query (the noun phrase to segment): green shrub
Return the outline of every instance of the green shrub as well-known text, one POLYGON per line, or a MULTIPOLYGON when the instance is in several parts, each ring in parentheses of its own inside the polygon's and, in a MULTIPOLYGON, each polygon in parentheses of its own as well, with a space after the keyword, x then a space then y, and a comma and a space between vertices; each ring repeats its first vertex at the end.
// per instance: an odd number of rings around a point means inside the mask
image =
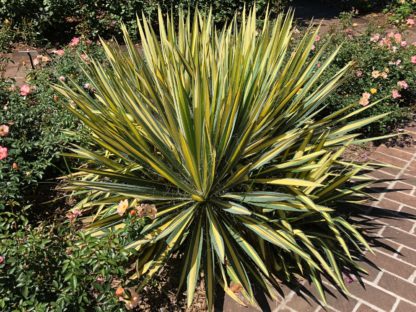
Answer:
POLYGON ((412 0, 394 0, 396 1, 392 1, 385 11, 385 13, 393 13, 391 17, 391 20, 395 22, 402 22, 416 12, 416 2, 412 0))
POLYGON ((128 252, 121 247, 125 244, 125 235, 120 231, 110 233, 104 238, 97 239, 83 234, 76 234, 74 230, 68 231, 68 225, 62 224, 57 225, 41 226, 34 228, 27 227, 16 231, 12 234, 0 234, 1 243, 0 248, 0 310, 5 311, 93 311, 123 311, 123 303, 118 300, 114 293, 116 288, 125 277, 128 252))
MULTIPOLYGON (((51 179, 67 171, 68 166, 59 155, 70 143, 79 142, 81 128, 79 122, 62 106, 62 100, 50 86, 52 82, 57 82, 59 78, 64 79, 72 79, 81 86, 87 83, 87 77, 79 70, 78 57, 74 47, 71 51, 68 47, 64 56, 51 58, 45 55, 43 56, 44 62, 40 57, 35 60, 40 62, 37 69, 29 74, 29 81, 19 89, 12 81, 0 80, 0 126, 8 130, 6 135, 0 134, 0 145, 3 151, 7 148, 7 157, 0 159, 0 210, 17 211, 28 205, 49 200, 47 192, 55 187, 57 181, 51 179), (76 131, 78 135, 69 137, 65 131, 76 131)), ((87 51, 98 57, 97 47, 89 47, 87 51)), ((82 52, 85 48, 81 43, 77 51, 82 52)))
POLYGON ((341 85, 349 64, 322 83, 321 78, 337 55, 337 49, 325 60, 321 60, 327 45, 309 57, 318 32, 308 31, 294 47, 290 47, 293 15, 279 16, 275 22, 265 18, 262 29, 257 29, 255 13, 241 14, 243 24, 232 23, 224 29, 215 28, 212 17, 188 16, 180 12, 177 25, 172 17, 165 23, 160 15, 158 32, 152 32, 148 21, 144 20, 138 24, 143 52, 137 51, 124 28, 127 51, 116 46, 105 46, 109 68, 103 68, 98 61, 85 68, 91 78, 94 96, 73 84, 55 88, 76 104, 68 107, 91 132, 88 139, 99 149, 73 148, 73 155, 85 161, 77 175, 72 176, 66 189, 75 191, 82 200, 75 206, 82 212, 89 229, 100 236, 105 228, 124 227, 131 213, 148 214, 153 220, 128 247, 140 251, 135 264, 136 272, 130 276, 138 291, 172 258, 181 259, 179 290, 186 284, 188 305, 192 303, 196 283, 203 275, 209 310, 213 305, 215 285, 219 284, 232 298, 241 303, 241 298, 233 292, 238 290, 249 303, 255 305, 254 284, 273 297, 279 280, 294 281, 298 273, 313 282, 323 298, 322 274, 329 278, 346 292, 346 286, 342 276, 344 270, 361 271, 354 260, 368 245, 348 217, 348 205, 366 199, 365 188, 372 181, 362 176, 363 170, 371 170, 373 165, 342 161, 341 153, 360 136, 355 131, 380 119, 385 115, 350 121, 358 114, 374 106, 361 107, 354 101, 347 107, 322 118, 317 115, 323 107, 323 102, 341 85))
POLYGON ((384 8, 391 3, 391 0, 322 0, 319 2, 323 2, 328 4, 329 5, 333 6, 337 6, 343 10, 348 10, 355 9, 359 11, 360 13, 364 13, 369 12, 375 10, 379 10, 384 8))
MULTIPOLYGON (((14 41, 14 34, 12 29, 10 23, 3 23, 5 24, 1 25, 0 32, 0 53, 5 53, 9 52, 13 41, 14 41)), ((2 71, 0 67, 0 75, 2 71)))
MULTIPOLYGON (((179 1, 124 0, 120 1, 106 0, 44 0, 40 2, 36 0, 0 0, 0 20, 7 20, 11 22, 16 30, 24 28, 25 32, 19 31, 21 39, 30 33, 35 35, 25 39, 31 41, 35 38, 40 41, 47 39, 54 41, 68 40, 75 35, 82 35, 87 38, 96 38, 100 36, 106 38, 121 35, 118 25, 120 20, 127 24, 133 33, 136 33, 136 15, 143 13, 150 18, 157 20, 157 10, 159 5, 165 11, 177 12, 180 7, 195 9, 197 5, 201 8, 207 9, 212 6, 215 21, 221 24, 231 18, 236 10, 241 10, 245 4, 252 6, 255 1, 241 1, 222 0, 210 1, 206 0, 198 1, 183 0, 179 1)), ((287 1, 279 0, 270 3, 270 10, 279 11, 287 1)), ((257 1, 258 12, 265 12, 268 1, 257 1)))
POLYGON ((347 77, 347 81, 334 92, 325 102, 327 106, 323 112, 322 116, 346 107, 352 103, 360 101, 364 94, 370 95, 369 101, 362 101, 362 106, 381 100, 380 102, 362 113, 359 117, 369 117, 384 113, 390 113, 387 116, 361 129, 367 136, 388 134, 401 127, 411 120, 416 92, 416 65, 412 59, 416 54, 416 46, 411 42, 406 42, 403 35, 399 33, 385 32, 368 28, 364 34, 352 34, 351 28, 345 29, 337 29, 333 37, 326 36, 316 43, 317 47, 325 44, 336 45, 343 44, 341 49, 330 68, 324 75, 322 81, 330 77, 346 65, 349 61, 354 61, 354 68, 347 77))

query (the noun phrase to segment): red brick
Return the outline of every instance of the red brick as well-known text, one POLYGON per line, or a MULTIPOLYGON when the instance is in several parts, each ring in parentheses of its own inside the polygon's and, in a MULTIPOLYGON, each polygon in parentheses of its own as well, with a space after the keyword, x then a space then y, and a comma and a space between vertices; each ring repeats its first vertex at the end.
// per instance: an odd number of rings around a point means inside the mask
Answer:
MULTIPOLYGON (((287 306, 295 310, 296 311, 300 311, 311 312, 315 311, 318 306, 320 306, 320 304, 316 302, 313 298, 311 298, 309 294, 304 294, 306 293, 302 291, 302 295, 298 294, 296 294, 287 302, 287 306)), ((316 300, 320 300, 319 294, 318 293, 313 285, 307 284, 309 285, 305 285, 305 287, 311 294, 316 300)))
POLYGON ((412 159, 413 155, 413 153, 410 153, 406 151, 400 150, 402 149, 393 148, 389 148, 384 145, 380 145, 376 150, 376 152, 383 153, 381 154, 391 155, 397 158, 404 159, 402 160, 408 161, 412 159))
POLYGON ((394 227, 410 233, 410 232, 414 225, 414 222, 410 220, 408 216, 408 212, 402 212, 404 211, 397 212, 393 212, 387 211, 381 212, 381 210, 378 214, 377 210, 373 210, 373 212, 372 213, 374 217, 376 222, 381 222, 379 223, 385 224, 390 227, 394 227))
POLYGON ((416 153, 416 146, 405 146, 407 147, 402 147, 401 150, 411 153, 416 153))
POLYGON ((402 247, 398 253, 398 258, 402 259, 402 260, 412 264, 416 265, 416 251, 413 250, 406 247, 402 247))
POLYGON ((413 305, 401 300, 398 305, 395 311, 396 312, 409 312, 416 311, 416 305, 413 305))
POLYGON ((406 183, 400 182, 396 182, 394 189, 407 194, 411 195, 414 189, 414 186, 406 183))
POLYGON ((360 303, 360 305, 356 311, 357 312, 376 312, 378 311, 373 309, 367 305, 362 303, 361 305, 360 303))
POLYGON ((391 199, 404 204, 412 207, 416 207, 416 197, 414 196, 398 192, 388 192, 390 193, 386 193, 385 197, 389 199, 391 199))
POLYGON ((413 249, 416 249, 416 237, 415 235, 411 235, 404 232, 391 227, 386 227, 382 234, 383 238, 388 238, 398 243, 413 249))
POLYGON ((416 161, 413 161, 409 164, 408 165, 406 169, 412 171, 416 171, 416 161))
POLYGON ((382 193, 386 191, 391 184, 393 182, 376 182, 371 185, 371 188, 375 188, 379 189, 380 193, 382 193))
POLYGON ((367 174, 370 176, 378 179, 387 180, 394 180, 396 175, 398 172, 395 174, 389 173, 391 172, 386 172, 383 170, 376 170, 369 173, 367 174))
POLYGON ((405 173, 400 176, 400 179, 404 182, 410 184, 414 186, 416 186, 416 177, 415 175, 410 173, 406 171, 405 173))
MULTIPOLYGON (((340 311, 352 311, 357 304, 357 300, 353 298, 349 297, 345 297, 340 294, 336 293, 333 292, 335 296, 331 296, 330 294, 327 294, 327 304, 330 306, 335 308, 340 311)), ((298 310, 301 311, 303 310, 298 310)))
POLYGON ((369 158, 378 162, 384 163, 396 166, 400 168, 401 168, 407 165, 407 161, 397 158, 394 157, 387 154, 375 152, 369 158))
POLYGON ((375 254, 368 254, 367 259, 371 261, 377 265, 381 269, 393 273, 402 277, 406 279, 410 277, 414 272, 415 268, 409 265, 389 256, 375 251, 375 254))
POLYGON ((386 272, 384 272, 378 284, 380 286, 412 302, 416 302, 416 296, 415 285, 409 282, 394 276, 386 272))
POLYGON ((397 211, 400 209, 401 204, 398 203, 394 201, 392 201, 386 198, 382 198, 384 199, 380 201, 377 204, 377 206, 381 208, 390 210, 397 211))
POLYGON ((384 310, 389 311, 393 306, 396 300, 396 298, 382 290, 373 286, 366 284, 364 289, 358 282, 354 282, 347 287, 353 295, 359 298, 361 298, 365 301, 374 305, 377 306, 383 307, 384 310))
POLYGON ((416 175, 416 169, 413 168, 413 167, 407 166, 404 172, 404 174, 406 174, 412 176, 413 176, 413 179, 416 175))
POLYGON ((415 224, 416 222, 416 208, 407 206, 403 206, 400 211, 399 214, 402 216, 407 218, 413 224, 415 224))
POLYGON ((368 275, 364 274, 361 276, 365 279, 372 282, 376 279, 379 273, 381 272, 377 266, 377 263, 375 263, 371 264, 367 262, 362 261, 360 262, 359 263, 360 267, 361 267, 367 271, 368 275))
POLYGON ((399 174, 401 173, 402 167, 396 168, 397 167, 392 168, 388 167, 383 167, 385 168, 381 168, 380 171, 382 171, 382 172, 387 174, 392 175, 395 177, 399 174))
MULTIPOLYGON (((381 246, 377 246, 377 251, 381 251, 384 253, 393 257, 394 255, 399 253, 398 250, 400 246, 399 244, 398 244, 394 241, 383 239, 380 239, 381 246)), ((384 232, 382 236, 384 238, 384 232)))
POLYGON ((416 209, 415 207, 403 206, 402 207, 399 213, 403 213, 404 215, 408 214, 408 218, 415 222, 416 222, 416 209))

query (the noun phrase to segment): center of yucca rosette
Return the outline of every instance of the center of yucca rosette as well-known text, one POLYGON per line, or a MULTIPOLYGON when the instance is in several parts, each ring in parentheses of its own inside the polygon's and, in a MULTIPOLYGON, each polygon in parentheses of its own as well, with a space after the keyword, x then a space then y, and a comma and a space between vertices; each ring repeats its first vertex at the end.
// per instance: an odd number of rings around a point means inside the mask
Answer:
POLYGON ((203 196, 197 194, 193 194, 191 197, 194 201, 199 202, 206 202, 207 200, 206 198, 202 197, 203 196))

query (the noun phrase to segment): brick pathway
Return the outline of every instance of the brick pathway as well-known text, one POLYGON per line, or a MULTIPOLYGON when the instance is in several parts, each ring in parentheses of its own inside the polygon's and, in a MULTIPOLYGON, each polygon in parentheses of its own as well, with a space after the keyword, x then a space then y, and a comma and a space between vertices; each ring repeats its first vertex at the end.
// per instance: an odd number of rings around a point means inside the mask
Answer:
MULTIPOLYGON (((19 87, 21 85, 25 82, 27 73, 31 67, 29 58, 27 53, 24 53, 15 51, 15 52, 2 55, 11 60, 7 65, 4 73, 0 73, 3 77, 10 78, 14 79, 19 87)), ((38 54, 34 52, 32 54, 33 59, 38 54)))
MULTIPOLYGON (((367 252, 366 256, 374 265, 362 261, 361 264, 370 274, 363 277, 364 289, 358 281, 354 281, 347 286, 351 293, 351 298, 345 298, 329 283, 324 283, 328 290, 327 295, 328 305, 315 301, 303 291, 294 291, 284 287, 285 298, 281 298, 278 302, 268 302, 269 307, 262 307, 263 311, 286 312, 316 312, 321 311, 360 312, 381 311, 404 312, 416 312, 416 146, 401 148, 391 148, 381 145, 371 154, 370 159, 387 163, 398 167, 398 169, 385 169, 374 172, 372 176, 383 179, 395 181, 376 183, 375 188, 387 188, 387 192, 373 194, 378 199, 367 212, 371 217, 371 226, 366 232, 377 238, 379 245, 374 248, 375 256, 367 252)), ((226 312, 232 312, 241 311, 252 312, 257 310, 250 308, 237 307, 231 299, 225 298, 222 310, 226 312)), ((304 283, 305 288, 317 298, 319 298, 313 286, 304 283)), ((416 127, 407 129, 416 141, 416 127)))

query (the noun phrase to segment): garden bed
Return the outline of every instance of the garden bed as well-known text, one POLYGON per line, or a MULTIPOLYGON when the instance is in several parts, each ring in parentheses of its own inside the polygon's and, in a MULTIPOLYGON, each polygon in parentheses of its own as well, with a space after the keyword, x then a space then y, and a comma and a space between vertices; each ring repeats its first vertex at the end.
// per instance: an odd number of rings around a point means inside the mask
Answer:
MULTIPOLYGON (((6 66, 6 77, 1 80, 0 105, 3 109, 0 113, 0 189, 0 237, 4 243, 0 248, 0 273, 6 273, 0 280, 0 308, 16 307, 42 309, 82 306, 86 309, 97 309, 101 311, 116 311, 128 308, 135 293, 122 284, 135 267, 123 247, 137 238, 138 233, 151 223, 153 211, 143 218, 136 218, 139 209, 126 208, 126 228, 116 230, 102 240, 83 234, 83 226, 89 222, 90 209, 83 210, 83 197, 67 186, 75 167, 90 168, 92 160, 86 161, 61 156, 75 145, 90 149, 96 146, 89 136, 89 130, 67 110, 76 111, 80 107, 52 88, 50 84, 71 83, 73 87, 95 99, 96 91, 88 75, 80 69, 80 64, 89 67, 93 59, 108 67, 112 60, 104 56, 102 45, 84 35, 71 38, 67 44, 41 50, 34 57, 36 69, 30 70, 29 60, 6 66), (117 291, 122 286, 124 291, 117 297, 117 291), (58 176, 68 176, 58 182, 58 176)), ((356 18, 353 14, 343 14, 340 19, 324 21, 322 29, 311 48, 309 60, 313 60, 322 47, 344 45, 320 79, 319 84, 328 82, 352 59, 355 63, 345 78, 345 82, 326 98, 319 113, 312 121, 319 120, 355 102, 355 107, 345 111, 346 115, 358 108, 364 111, 354 119, 368 119, 387 112, 385 117, 361 129, 363 143, 347 147, 343 160, 360 163, 367 162, 380 143, 390 146, 413 146, 413 137, 403 134, 402 130, 413 122, 416 96, 416 28, 412 16, 395 12, 396 15, 369 15, 356 18), (380 136, 375 146, 365 138, 380 136), (402 14, 396 22, 390 18, 402 14), (396 132, 403 135, 393 138, 396 132)), ((183 254, 177 253, 170 264, 153 277, 140 293, 141 301, 137 308, 144 310, 160 309, 168 311, 186 310, 186 295, 176 296, 175 286, 179 280, 183 254)), ((205 283, 199 280, 190 312, 206 310, 205 283)), ((298 22, 293 44, 297 44, 306 31, 302 22, 298 22)), ((244 291, 239 283, 230 283, 231 292, 240 296, 244 291)), ((328 51, 312 71, 316 73, 331 55, 328 51)), ((31 48, 26 45, 14 45, 16 49, 31 48)), ((4 54, 0 57, 8 58, 11 54, 4 54)), ((152 206, 145 201, 146 209, 152 206)))

